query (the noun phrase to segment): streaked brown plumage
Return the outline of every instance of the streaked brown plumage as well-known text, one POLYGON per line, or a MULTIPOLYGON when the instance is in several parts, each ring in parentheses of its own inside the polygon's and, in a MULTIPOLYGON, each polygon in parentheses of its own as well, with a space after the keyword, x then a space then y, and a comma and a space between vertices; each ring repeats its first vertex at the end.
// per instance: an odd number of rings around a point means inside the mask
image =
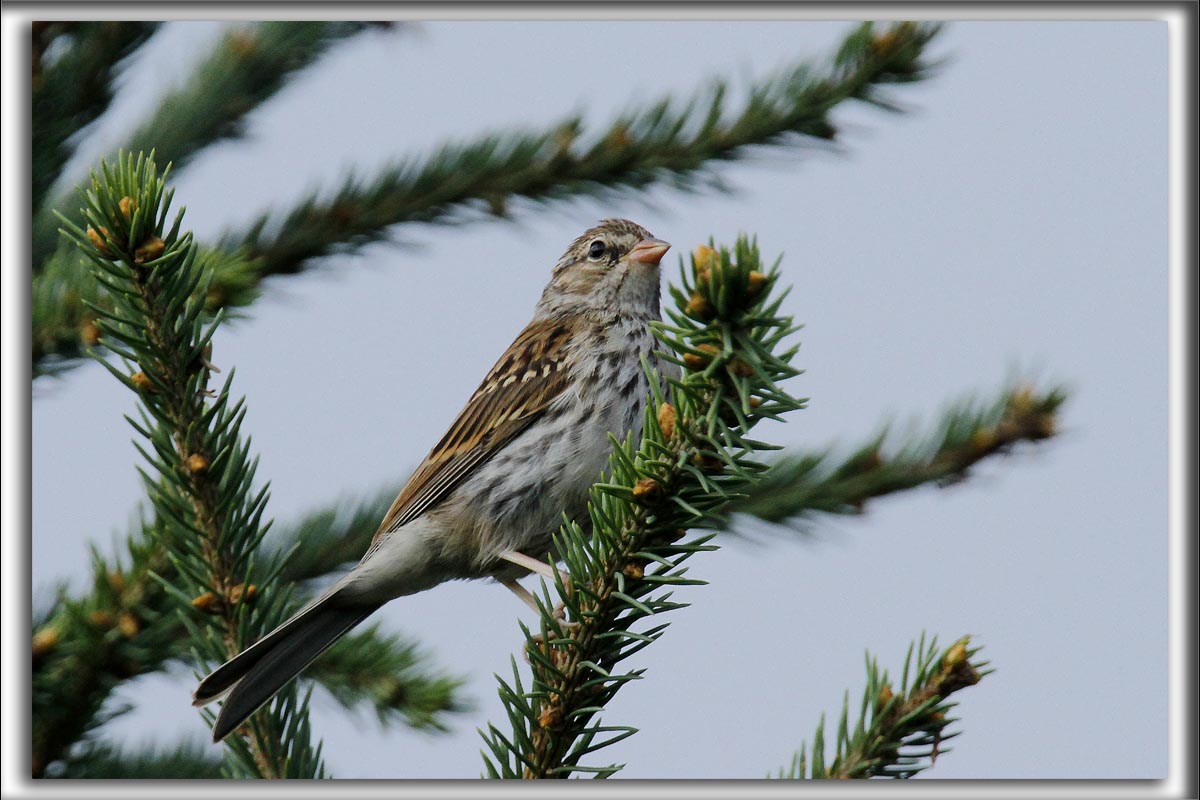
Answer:
POLYGON ((669 246, 628 220, 606 220, 577 238, 557 262, 533 317, 492 368, 447 431, 415 471, 386 514, 365 555, 350 573, 286 622, 203 679, 193 698, 198 706, 229 693, 214 728, 214 741, 224 737, 337 639, 391 599, 427 589, 447 580, 494 577, 529 601, 514 579, 535 570, 546 575, 551 568, 544 561, 564 513, 587 525, 586 492, 608 463, 609 435, 639 434, 648 387, 640 359, 654 361, 655 340, 648 324, 659 316, 659 261, 669 246))
POLYGON ((445 435, 413 474, 390 508, 373 540, 400 527, 420 514, 473 466, 486 459, 532 422, 568 384, 565 351, 572 334, 572 326, 557 320, 535 320, 525 328, 489 373, 445 435))

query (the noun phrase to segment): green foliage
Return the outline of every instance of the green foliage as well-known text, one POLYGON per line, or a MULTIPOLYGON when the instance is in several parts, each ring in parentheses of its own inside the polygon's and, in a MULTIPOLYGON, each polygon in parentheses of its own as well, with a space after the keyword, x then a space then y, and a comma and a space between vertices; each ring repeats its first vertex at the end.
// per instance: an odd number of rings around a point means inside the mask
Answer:
POLYGON ((346 498, 324 508, 308 513, 264 543, 267 547, 294 550, 284 569, 284 578, 294 581, 301 581, 323 576, 344 564, 356 562, 366 550, 388 509, 402 487, 399 482, 364 498, 346 498))
POLYGON ((810 751, 805 743, 795 755, 788 770, 780 769, 776 777, 787 779, 861 779, 875 777, 909 778, 932 766, 940 754, 950 751, 941 744, 959 734, 945 730, 957 720, 946 716, 957 703, 947 700, 953 693, 975 684, 992 671, 985 669, 987 662, 972 660, 980 648, 969 648, 969 637, 964 637, 939 654, 936 637, 927 643, 923 634, 919 642, 909 646, 898 691, 893 688, 886 671, 880 672, 877 660, 866 655, 867 683, 860 706, 859 718, 852 729, 849 725, 849 696, 847 692, 839 722, 832 761, 826 761, 824 719, 818 725, 810 751))
POLYGON ((350 177, 332 197, 309 196, 288 214, 267 213, 246 230, 225 236, 227 246, 248 246, 252 256, 261 260, 263 275, 295 273, 316 257, 353 249, 381 238, 390 226, 403 222, 451 222, 480 213, 506 217, 511 200, 521 198, 544 203, 584 194, 609 200, 662 182, 684 191, 717 184, 711 170, 712 162, 741 158, 750 146, 791 143, 802 137, 824 142, 837 136, 828 113, 841 102, 856 99, 891 108, 877 87, 882 84, 920 80, 928 75, 929 65, 922 60, 923 49, 939 28, 935 25, 901 24, 879 35, 872 25, 864 24, 845 42, 833 64, 821 70, 804 61, 753 86, 745 106, 731 113, 726 102, 726 85, 719 81, 682 104, 667 97, 647 107, 629 111, 608 124, 589 131, 582 117, 571 116, 543 131, 495 133, 469 143, 446 144, 429 157, 404 160, 387 167, 369 182, 350 177))
POLYGON ((209 56, 193 70, 185 85, 168 93, 149 118, 128 136, 124 146, 131 151, 151 149, 178 168, 185 164, 202 149, 224 139, 241 137, 244 133, 247 114, 272 97, 287 84, 292 75, 313 63, 333 45, 362 31, 371 24, 359 21, 319 22, 291 21, 270 21, 235 27, 222 36, 209 56))
POLYGON ((740 236, 733 251, 699 248, 692 260, 692 276, 683 275, 682 288, 671 288, 677 309, 667 311, 672 323, 658 325, 656 333, 670 352, 662 355, 686 368, 683 378, 670 380, 665 403, 658 376, 647 366, 654 397, 648 406, 640 446, 615 442, 608 478, 592 487, 589 505, 590 531, 571 519, 565 522, 554 544, 569 573, 569 586, 560 576, 553 588, 565 619, 556 614, 548 587, 542 584, 540 633, 523 628, 532 675, 527 689, 514 659, 512 684, 500 680, 500 693, 513 731, 506 735, 493 724, 484 736, 491 754, 484 756, 489 777, 565 778, 576 772, 608 778, 621 766, 585 764, 584 759, 637 731, 629 725, 604 725, 595 720, 623 684, 640 678, 644 670, 620 668, 621 663, 660 637, 667 627, 657 616, 684 605, 672 599, 675 588, 703 582, 688 578, 684 562, 697 552, 715 550, 710 532, 684 542, 687 528, 710 528, 719 524, 721 507, 764 468, 752 458, 772 446, 746 437, 757 420, 779 416, 803 406, 777 384, 798 372, 788 364, 797 349, 784 341, 798 329, 778 311, 785 292, 772 294, 778 266, 764 271, 755 242, 740 236), (651 627, 635 630, 648 620, 651 627))
MULTIPOLYGON (((93 277, 104 286, 112 304, 109 310, 97 309, 101 342, 124 363, 101 362, 140 398, 140 420, 126 418, 147 443, 136 445, 153 472, 140 470, 159 524, 161 543, 174 572, 173 581, 161 584, 174 599, 200 664, 220 664, 287 618, 291 596, 277 581, 278 563, 256 564, 255 552, 266 525, 261 524, 268 492, 254 487, 256 463, 239 433, 245 410, 243 401, 231 402, 232 371, 218 393, 208 388, 215 367, 209 362, 210 344, 221 318, 205 321, 203 303, 195 298, 212 275, 199 264, 190 233, 181 233, 182 212, 167 224, 171 196, 151 157, 120 157, 113 170, 102 162, 102 178, 93 174, 82 213, 86 230, 64 218, 65 231, 90 264, 93 277)), ((320 777, 325 771, 309 738, 306 707, 294 684, 283 691, 266 712, 252 717, 246 737, 230 737, 230 766, 240 774, 264 777, 320 777)))
POLYGON ((983 459, 1007 453, 1019 443, 1037 443, 1057 434, 1057 414, 1067 395, 1061 386, 1042 391, 1021 383, 1001 391, 996 399, 986 403, 969 399, 950 406, 938 419, 938 426, 926 436, 912 436, 897 446, 887 428, 839 460, 829 450, 792 454, 778 460, 744 496, 733 501, 730 509, 772 522, 800 523, 816 514, 863 514, 868 500, 924 486, 947 486, 967 479, 970 469, 983 459))
POLYGON ((161 585, 149 576, 168 567, 163 551, 155 542, 163 534, 150 532, 155 520, 144 520, 138 534, 129 536, 125 544, 131 563, 127 569, 109 563, 93 549, 93 571, 91 591, 76 598, 60 590, 57 601, 43 620, 36 621, 32 642, 31 702, 32 774, 39 777, 69 753, 70 747, 120 710, 100 713, 111 692, 123 681, 160 668, 162 653, 170 652, 179 642, 179 620, 161 585))
MULTIPOLYGON (((391 234, 394 225, 415 222, 457 223, 489 216, 507 217, 514 199, 543 204, 581 196, 612 200, 663 183, 683 192, 722 187, 713 165, 751 155, 757 146, 801 146, 827 143, 838 135, 829 117, 836 107, 852 99, 894 110, 882 87, 926 79, 933 69, 923 53, 940 28, 934 24, 897 23, 881 29, 867 22, 855 28, 832 58, 821 64, 799 62, 755 84, 741 108, 730 108, 724 83, 717 80, 682 103, 669 97, 594 127, 575 115, 543 130, 494 133, 469 141, 443 145, 431 154, 396 161, 369 178, 350 175, 335 192, 314 192, 290 208, 267 212, 244 229, 222 236, 218 260, 240 264, 230 285, 217 270, 207 296, 211 309, 242 306, 255 298, 252 288, 266 277, 303 272, 322 256, 353 251, 391 234)), ((34 276, 33 355, 35 375, 68 365, 80 354, 80 337, 91 316, 79 309, 81 290, 62 269, 45 278, 34 276)), ((133 138, 176 162, 230 127, 222 94, 215 108, 211 87, 239 76, 194 80, 175 103, 161 113, 163 126, 174 121, 178 104, 196 124, 180 124, 178 134, 157 127, 133 138), (187 137, 187 143, 174 144, 175 137, 187 137), (166 152, 167 141, 180 152, 166 152)), ((342 31, 311 30, 307 35, 276 33, 283 53, 313 53, 342 31)), ((277 70, 297 55, 262 59, 277 70)), ((265 52, 265 31, 257 32, 254 53, 265 52)), ((218 51, 204 69, 226 69, 218 51)), ((52 257, 49 248, 37 247, 35 261, 52 257)), ((235 94, 238 106, 261 97, 235 94)))
MULTIPOLYGON (((204 148, 222 140, 242 136, 247 115, 279 91, 293 74, 315 62, 331 45, 363 30, 370 23, 277 21, 240 25, 222 36, 207 59, 198 65, 184 85, 166 94, 154 112, 134 130, 125 135, 120 144, 128 152, 155 151, 159 159, 180 168, 204 148)), ((71 53, 81 50, 83 57, 106 45, 98 57, 60 60, 46 69, 43 91, 35 91, 35 141, 42 140, 41 131, 48 130, 47 144, 59 138, 61 158, 34 164, 35 185, 57 179, 70 152, 65 139, 104 110, 110 101, 115 62, 136 48, 156 29, 157 23, 104 23, 84 23, 71 33, 71 53), (91 114, 87 119, 62 113, 72 107, 62 102, 64 91, 91 114), (66 89, 51 93, 51 78, 58 78, 66 89), (41 120, 37 114, 39 106, 49 109, 41 120)), ((43 204, 44 192, 35 194, 33 261, 40 265, 55 248, 56 226, 53 210, 65 208, 69 200, 64 196, 43 204)))
MULTIPOLYGON (((156 22, 69 22, 51 21, 33 23, 31 99, 32 128, 36 133, 32 140, 32 204, 35 209, 42 208, 47 194, 74 150, 74 140, 79 131, 94 121, 108 108, 113 96, 113 79, 121 62, 145 42, 158 26, 156 22)), ((54 242, 55 233, 52 216, 47 222, 50 227, 42 237, 49 245, 35 249, 34 270, 38 269, 54 242)))
MULTIPOLYGON (((96 728, 126 709, 104 707, 115 689, 134 676, 160 671, 175 662, 195 666, 191 642, 177 611, 178 600, 163 589, 178 579, 162 545, 163 533, 152 530, 157 519, 144 516, 120 545, 130 563, 107 559, 93 548, 93 579, 90 589, 74 597, 62 588, 51 607, 34 621, 32 679, 32 750, 34 775, 57 774, 72 778, 72 745, 92 736, 96 728)), ((436 673, 428 658, 421 656, 415 643, 371 627, 347 637, 315 662, 301 679, 317 681, 346 707, 370 707, 384 725, 403 723, 421 730, 446 730, 446 715, 469 709, 459 681, 436 673)), ((314 575, 296 576, 298 557, 281 562, 280 581, 288 584, 314 575)), ((305 548, 269 548, 268 557, 290 550, 296 555, 308 552, 305 548)), ((279 538, 273 530, 266 541, 279 538)), ((102 746, 89 740, 87 748, 102 746)))
POLYGON ((463 679, 444 676, 431 676, 423 673, 416 646, 398 636, 381 634, 377 625, 347 635, 319 658, 307 672, 307 677, 317 681, 348 710, 360 704, 372 707, 381 725, 400 721, 417 730, 446 731, 445 713, 468 711, 472 707, 460 698, 463 679))
MULTIPOLYGON (((98 343, 97 317, 112 308, 103 284, 96 281, 84 270, 79 269, 77 252, 71 246, 61 246, 44 262, 41 274, 33 278, 31 302, 36 314, 46 324, 34 326, 34 374, 56 374, 74 363, 61 357, 62 352, 75 351, 81 346, 92 347, 98 343)), ((227 319, 241 306, 248 305, 259 297, 258 276, 253 263, 246 258, 244 250, 226 251, 196 245, 198 267, 208 276, 203 294, 197 286, 196 299, 204 304, 204 310, 210 313, 228 306, 227 319)))

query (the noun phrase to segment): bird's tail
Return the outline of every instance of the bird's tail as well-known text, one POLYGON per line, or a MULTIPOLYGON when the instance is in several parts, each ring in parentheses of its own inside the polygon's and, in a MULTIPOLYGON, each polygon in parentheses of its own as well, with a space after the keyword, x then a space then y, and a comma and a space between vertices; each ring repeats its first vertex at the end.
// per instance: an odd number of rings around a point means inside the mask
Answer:
POLYGON ((218 742, 239 726, 255 711, 344 634, 364 620, 377 609, 378 605, 338 605, 335 591, 311 603, 274 630, 218 668, 202 680, 193 697, 193 705, 204 705, 229 692, 214 724, 213 741, 218 742))

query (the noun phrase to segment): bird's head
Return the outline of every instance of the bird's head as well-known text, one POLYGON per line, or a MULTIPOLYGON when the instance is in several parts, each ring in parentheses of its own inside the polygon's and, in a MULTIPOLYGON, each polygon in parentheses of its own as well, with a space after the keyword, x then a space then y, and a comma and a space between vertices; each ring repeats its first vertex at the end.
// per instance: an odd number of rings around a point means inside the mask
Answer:
POLYGON ((643 315, 657 318, 659 311, 659 262, 670 246, 633 222, 623 219, 607 219, 584 233, 570 245, 556 264, 538 307, 538 314, 545 316, 593 311, 643 315))

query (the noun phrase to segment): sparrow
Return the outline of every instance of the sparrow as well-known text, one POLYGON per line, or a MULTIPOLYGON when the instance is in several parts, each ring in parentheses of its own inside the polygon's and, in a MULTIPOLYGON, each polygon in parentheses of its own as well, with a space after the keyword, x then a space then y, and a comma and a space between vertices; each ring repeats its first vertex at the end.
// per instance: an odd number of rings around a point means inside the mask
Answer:
POLYGON ((536 609, 532 595, 516 580, 535 572, 553 578, 552 540, 565 514, 588 529, 587 493, 609 463, 610 435, 639 437, 649 389, 643 357, 665 378, 678 373, 674 365, 658 358, 651 322, 660 319, 660 261, 670 246, 628 219, 607 219, 578 237, 556 263, 531 319, 496 362, 445 433, 408 480, 388 510, 362 559, 342 578, 268 634, 210 673, 196 688, 192 702, 198 706, 225 697, 213 729, 213 742, 221 741, 329 647, 387 602, 456 579, 495 579, 536 609))

